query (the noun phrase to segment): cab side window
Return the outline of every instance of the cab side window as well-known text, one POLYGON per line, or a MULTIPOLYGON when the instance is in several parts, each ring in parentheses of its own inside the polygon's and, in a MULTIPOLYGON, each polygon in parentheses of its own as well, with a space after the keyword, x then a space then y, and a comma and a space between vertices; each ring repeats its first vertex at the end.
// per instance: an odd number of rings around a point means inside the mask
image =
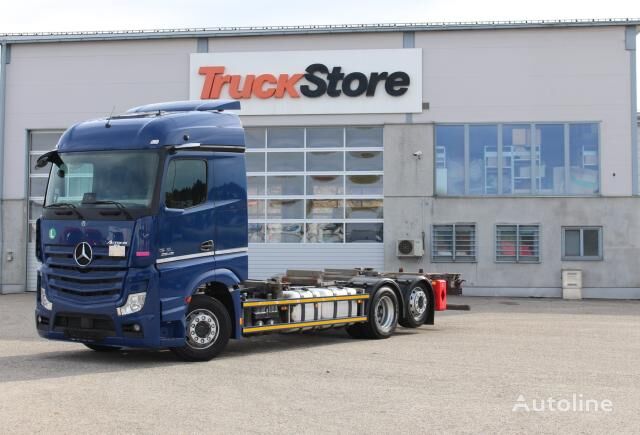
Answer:
POLYGON ((189 159, 174 159, 169 164, 166 175, 164 185, 165 205, 169 208, 183 209, 193 207, 206 201, 207 195, 207 164, 205 160, 189 159))

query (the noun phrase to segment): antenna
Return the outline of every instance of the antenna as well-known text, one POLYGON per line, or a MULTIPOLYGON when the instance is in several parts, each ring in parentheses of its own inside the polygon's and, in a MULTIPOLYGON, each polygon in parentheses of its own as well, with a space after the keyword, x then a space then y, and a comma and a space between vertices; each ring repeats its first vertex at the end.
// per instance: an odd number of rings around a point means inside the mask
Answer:
POLYGON ((106 128, 110 128, 111 127, 110 123, 113 113, 115 110, 115 106, 113 106, 112 110, 107 119, 105 126, 106 128))

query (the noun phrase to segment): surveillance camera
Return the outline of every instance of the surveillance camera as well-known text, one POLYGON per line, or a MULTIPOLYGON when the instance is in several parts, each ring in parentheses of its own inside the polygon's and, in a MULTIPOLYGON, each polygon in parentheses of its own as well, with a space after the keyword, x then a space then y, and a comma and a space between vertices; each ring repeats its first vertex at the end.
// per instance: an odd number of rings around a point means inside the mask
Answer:
POLYGON ((422 155, 423 155, 422 151, 417 151, 413 153, 413 156, 419 158, 417 159, 421 159, 422 155))

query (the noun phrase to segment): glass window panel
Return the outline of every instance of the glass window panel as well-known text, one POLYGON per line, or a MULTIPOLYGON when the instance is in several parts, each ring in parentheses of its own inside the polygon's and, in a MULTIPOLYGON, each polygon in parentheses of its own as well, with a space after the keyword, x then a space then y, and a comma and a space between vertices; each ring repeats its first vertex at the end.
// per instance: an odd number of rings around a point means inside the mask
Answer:
POLYGON ((344 138, 343 136, 343 128, 321 127, 315 128, 307 128, 307 147, 316 148, 339 147, 343 147, 344 138))
POLYGON ((594 123, 588 123, 584 124, 573 124, 569 125, 570 158, 569 185, 568 193, 575 194, 594 194, 599 192, 599 166, 598 125, 594 123))
POLYGON ((346 156, 346 171, 382 171, 383 167, 383 159, 381 151, 349 151, 346 156))
POLYGON ((247 176, 247 194, 250 196, 261 196, 265 194, 265 176, 247 176))
POLYGON ((252 152, 245 154, 247 172, 265 172, 265 153, 261 152, 252 152))
POLYGON ((329 218, 334 219, 342 219, 344 212, 344 204, 343 200, 329 199, 314 199, 312 200, 307 200, 307 219, 325 219, 329 218))
POLYGON ((29 220, 35 220, 39 218, 41 216, 42 212, 43 200, 30 200, 29 203, 29 220))
POLYGON ((310 223, 306 225, 306 241, 312 243, 342 243, 344 240, 344 224, 340 223, 310 223))
POLYGON ((276 224, 267 224, 267 242, 272 243, 301 243, 303 240, 304 230, 303 228, 304 224, 300 223, 280 223, 276 224))
POLYGON ((346 130, 346 147, 383 147, 383 129, 380 127, 348 127, 346 130))
POLYGON ((567 229, 564 234, 565 252, 565 256, 571 257, 575 257, 580 256, 580 229, 567 229))
POLYGON ((596 257, 600 255, 600 244, 599 229, 583 229, 583 255, 587 257, 596 257))
POLYGON ((265 128, 245 128, 245 142, 246 148, 250 149, 259 148, 265 148, 265 128))
POLYGON ((263 243, 265 240, 265 225, 260 223, 248 223, 248 239, 249 243, 263 243))
POLYGON ((45 196, 45 194, 48 178, 42 177, 29 177, 29 196, 45 196))
POLYGON ((432 257, 434 261, 443 260, 451 260, 453 257, 453 246, 454 238, 453 225, 434 225, 432 235, 432 257))
POLYGON ((316 175, 312 176, 307 176, 307 195, 340 195, 344 193, 343 182, 344 184, 344 177, 340 175, 316 175))
POLYGON ((267 207, 267 217, 270 219, 304 219, 304 201, 301 199, 293 199, 291 200, 269 200, 267 207))
POLYGON ((205 202, 207 197, 207 166, 206 162, 202 160, 186 159, 175 159, 170 162, 167 171, 164 190, 165 194, 165 205, 170 208, 182 209, 192 207, 205 202))
POLYGON ((54 149, 58 141, 62 134, 62 132, 42 132, 32 131, 30 134, 30 151, 49 151, 54 149))
POLYGON ((268 154, 267 161, 267 167, 269 172, 283 172, 304 171, 304 153, 300 152, 273 152, 268 154))
POLYGON ((497 261, 510 261, 514 262, 518 259, 516 255, 517 249, 517 226, 513 225, 499 225, 496 229, 496 257, 497 261))
POLYGON ((532 190, 532 168, 530 126, 524 124, 520 125, 503 125, 503 176, 502 180, 503 194, 531 194, 532 190))
POLYGON ((464 146, 464 126, 460 125, 441 125, 436 127, 436 195, 463 195, 465 182, 464 146))
POLYGON ((346 219, 383 219, 383 199, 351 199, 347 200, 346 213, 346 219))
POLYGON ((455 225, 455 257, 456 261, 475 261, 475 248, 476 244, 475 237, 475 225, 455 225))
POLYGON ((304 128, 275 127, 277 128, 268 128, 268 139, 267 144, 268 148, 302 148, 304 145, 304 128))
POLYGON ((379 243, 383 242, 383 223, 346 223, 346 243, 379 243))
POLYGON ((265 219, 265 200, 248 199, 248 219, 265 219))
POLYGON ((267 176, 267 191, 268 195, 304 195, 304 176, 267 176))
POLYGON ((537 262, 539 259, 539 231, 538 226, 519 226, 519 260, 522 262, 537 262))
POLYGON ((382 175, 349 175, 346 179, 346 193, 349 195, 383 195, 383 179, 382 175))
POLYGON ((498 190, 497 184, 498 178, 497 135, 497 125, 471 125, 469 128, 469 194, 476 195, 497 194, 498 190))
POLYGON ((536 188, 540 194, 561 194, 565 193, 565 162, 564 125, 558 124, 556 125, 536 125, 535 134, 535 140, 538 147, 539 157, 538 177, 536 188))
POLYGON ((344 168, 344 152, 331 151, 329 152, 307 152, 307 171, 342 171, 344 168))

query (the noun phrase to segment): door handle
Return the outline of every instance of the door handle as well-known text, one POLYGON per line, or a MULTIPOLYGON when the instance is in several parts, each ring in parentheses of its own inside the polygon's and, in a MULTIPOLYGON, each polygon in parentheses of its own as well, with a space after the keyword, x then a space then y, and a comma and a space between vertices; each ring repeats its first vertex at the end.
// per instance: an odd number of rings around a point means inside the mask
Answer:
POLYGON ((214 243, 212 240, 208 240, 206 241, 201 243, 200 248, 201 251, 204 252, 209 252, 213 251, 214 247, 214 243))

